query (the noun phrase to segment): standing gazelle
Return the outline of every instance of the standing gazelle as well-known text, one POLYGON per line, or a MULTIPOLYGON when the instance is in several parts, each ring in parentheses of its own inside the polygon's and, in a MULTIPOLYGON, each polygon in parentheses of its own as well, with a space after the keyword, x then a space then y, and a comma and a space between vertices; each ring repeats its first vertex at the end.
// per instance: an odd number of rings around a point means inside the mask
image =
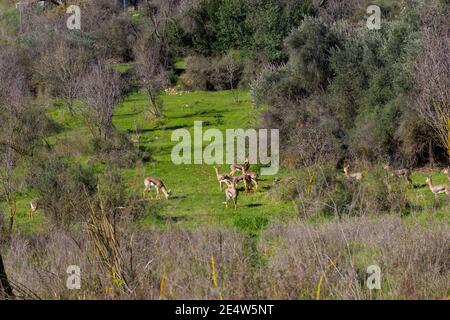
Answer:
POLYGON ((227 184, 228 188, 225 191, 226 200, 225 203, 227 209, 229 200, 232 200, 234 207, 235 211, 237 209, 237 205, 238 191, 234 182, 233 182, 228 179, 224 179, 226 180, 222 180, 227 184))
POLYGON ((258 174, 254 172, 247 172, 245 169, 243 172, 245 188, 245 190, 247 193, 249 189, 249 185, 252 184, 254 187, 256 192, 258 188, 258 174))
POLYGON ((36 212, 38 208, 38 201, 35 199, 34 199, 30 201, 30 208, 29 215, 30 219, 32 217, 35 212, 36 214, 36 212))
POLYGON ((145 193, 150 192, 151 187, 154 187, 156 190, 156 198, 159 199, 160 197, 160 192, 161 192, 165 195, 166 199, 169 199, 172 194, 171 191, 166 188, 162 180, 153 177, 149 177, 144 180, 144 182, 145 188, 143 192, 143 196, 145 197, 145 193))
POLYGON ((244 172, 248 170, 250 166, 249 160, 247 156, 243 164, 233 164, 230 166, 231 172, 230 171, 230 176, 234 176, 234 174, 238 171, 244 172))
POLYGON ((440 194, 445 193, 450 196, 450 186, 444 185, 433 185, 432 179, 429 175, 429 177, 427 177, 426 182, 429 186, 431 192, 436 195, 436 194, 440 194))
POLYGON ((450 169, 448 166, 446 169, 442 170, 442 173, 446 174, 449 181, 450 181, 450 169))
POLYGON ((226 182, 223 180, 228 180, 232 178, 227 174, 223 174, 219 173, 219 169, 215 166, 214 167, 217 179, 219 183, 220 187, 220 191, 223 192, 223 184, 226 182))
POLYGON ((350 170, 350 166, 349 164, 345 164, 343 168, 345 176, 349 179, 354 179, 359 181, 362 180, 362 173, 360 172, 351 173, 350 170))

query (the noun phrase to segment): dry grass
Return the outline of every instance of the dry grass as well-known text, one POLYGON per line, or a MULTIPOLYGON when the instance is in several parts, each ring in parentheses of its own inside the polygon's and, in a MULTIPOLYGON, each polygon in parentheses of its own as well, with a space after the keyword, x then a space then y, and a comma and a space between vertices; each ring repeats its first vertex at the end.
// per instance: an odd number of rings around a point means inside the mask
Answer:
POLYGON ((427 226, 405 222, 398 218, 386 216, 375 221, 359 218, 313 226, 300 221, 269 226, 258 239, 230 230, 219 228, 200 229, 191 232, 179 230, 136 232, 131 236, 130 230, 121 232, 119 243, 129 290, 114 290, 109 274, 104 272, 97 262, 98 256, 81 233, 70 234, 56 230, 47 236, 37 236, 26 238, 15 235, 11 240, 9 249, 3 249, 5 264, 10 279, 22 284, 43 298, 60 299, 268 299, 440 299, 447 297, 450 278, 450 261, 449 256, 450 230, 448 225, 431 224, 427 226), (75 264, 81 267, 82 289, 78 291, 70 291, 65 288, 67 266, 75 264), (366 288, 366 268, 373 264, 379 265, 382 271, 382 288, 378 291, 371 291, 366 288))

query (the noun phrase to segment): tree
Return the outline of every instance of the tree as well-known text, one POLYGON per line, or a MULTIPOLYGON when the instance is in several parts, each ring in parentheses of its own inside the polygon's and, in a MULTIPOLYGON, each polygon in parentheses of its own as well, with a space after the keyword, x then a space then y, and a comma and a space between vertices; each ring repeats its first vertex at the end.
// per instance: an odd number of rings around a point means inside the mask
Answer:
POLYGON ((160 93, 169 83, 170 78, 167 69, 168 64, 167 57, 168 54, 166 45, 160 41, 155 35, 149 37, 145 37, 139 41, 135 48, 136 70, 137 75, 141 82, 141 86, 145 89, 150 99, 150 113, 154 116, 158 117, 162 115, 162 102, 159 98, 160 93))
POLYGON ((5 270, 1 253, 0 254, 0 298, 3 297, 11 298, 14 296, 13 293, 12 288, 8 280, 7 275, 5 270))
POLYGON ((12 231, 17 210, 16 205, 15 193, 17 186, 14 173, 14 168, 20 155, 24 156, 30 154, 25 143, 28 139, 29 128, 23 123, 26 117, 26 104, 29 91, 25 74, 18 60, 16 51, 9 47, 2 47, 0 50, 0 182, 0 189, 3 197, 9 209, 10 215, 9 231, 12 231))
POLYGON ((61 41, 56 48, 51 48, 43 54, 36 69, 37 73, 41 76, 47 88, 49 88, 55 96, 65 99, 70 112, 73 114, 73 104, 75 99, 80 95, 82 75, 86 72, 88 56, 86 52, 81 48, 70 48, 68 44, 62 40, 61 41))
POLYGON ((450 39, 447 31, 446 24, 442 21, 437 21, 433 25, 424 27, 422 31, 422 52, 417 59, 416 70, 416 79, 419 90, 419 94, 417 102, 417 109, 420 116, 434 132, 437 142, 445 148, 450 158, 450 141, 449 137, 450 127, 450 81, 449 77, 450 65, 448 58, 450 53, 449 48, 450 39))
POLYGON ((112 135, 113 131, 113 126, 112 119, 114 110, 121 98, 121 81, 119 73, 110 68, 105 61, 99 61, 91 67, 91 71, 83 78, 81 96, 84 100, 85 106, 82 113, 93 134, 98 136, 103 139, 106 139, 112 135))

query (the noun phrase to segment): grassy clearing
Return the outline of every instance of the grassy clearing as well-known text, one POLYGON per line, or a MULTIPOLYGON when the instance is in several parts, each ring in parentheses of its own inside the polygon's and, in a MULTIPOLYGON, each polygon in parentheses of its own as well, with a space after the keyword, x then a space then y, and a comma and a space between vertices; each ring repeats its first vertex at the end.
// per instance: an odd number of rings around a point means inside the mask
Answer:
MULTIPOLYGON (((121 131, 133 135, 137 128, 141 133, 139 145, 151 151, 153 161, 123 171, 130 192, 142 194, 144 177, 153 176, 162 178, 175 197, 169 201, 161 200, 162 209, 159 215, 148 215, 140 224, 142 228, 164 228, 168 225, 176 225, 189 229, 204 225, 215 224, 233 226, 247 232, 255 232, 265 227, 269 222, 290 219, 296 215, 293 203, 274 200, 262 187, 272 184, 272 177, 262 177, 261 186, 257 193, 246 194, 241 190, 236 211, 223 205, 224 193, 220 191, 212 165, 173 165, 170 156, 172 148, 176 143, 171 141, 171 135, 174 129, 188 129, 192 134, 194 121, 204 121, 204 129, 217 128, 224 132, 226 128, 247 128, 255 126, 257 117, 251 103, 251 97, 247 91, 239 91, 239 102, 235 102, 235 93, 228 91, 220 92, 196 92, 173 95, 163 95, 165 117, 158 120, 149 120, 146 116, 148 100, 144 93, 137 92, 126 97, 117 110, 114 117, 114 124, 121 131)), ((415 171, 413 178, 416 187, 408 190, 408 195, 412 204, 411 214, 404 218, 426 222, 434 218, 449 223, 449 202, 445 195, 433 196, 425 184, 427 173, 415 171)), ((72 117, 62 104, 56 104, 49 111, 49 115, 62 127, 61 132, 47 140, 51 143, 56 144, 65 141, 75 149, 85 150, 90 134, 79 117, 72 117)), ((29 208, 28 203, 31 195, 24 195, 19 196, 17 228, 25 232, 36 232, 42 229, 44 221, 42 215, 36 215, 31 221, 27 216, 29 208)), ((436 172, 432 174, 434 183, 446 183, 446 176, 436 172)), ((72 160, 84 163, 90 160, 81 150, 79 156, 72 160)), ((229 165, 222 165, 221 172, 229 171, 229 165)), ((288 173, 281 171, 278 176, 283 177, 288 173)))
MULTIPOLYGON (((257 230, 266 224, 271 217, 283 218, 293 211, 289 204, 275 203, 260 189, 256 194, 240 194, 237 210, 227 209, 223 206, 224 194, 220 191, 212 165, 173 165, 170 157, 171 151, 176 142, 171 142, 171 135, 173 130, 183 128, 193 133, 194 121, 203 121, 205 130, 212 127, 217 128, 224 132, 226 128, 246 128, 251 126, 253 110, 251 106, 251 100, 248 92, 240 91, 241 101, 235 103, 233 93, 225 92, 197 92, 178 95, 164 95, 165 119, 157 124, 152 124, 145 120, 145 111, 147 104, 146 96, 139 93, 133 94, 126 99, 116 113, 114 122, 118 129, 125 131, 132 131, 136 123, 142 132, 141 143, 145 146, 151 148, 155 162, 145 164, 145 167, 126 171, 126 175, 133 192, 142 192, 142 182, 145 176, 152 176, 161 177, 176 197, 167 204, 159 222, 172 221, 183 224, 186 228, 203 224, 220 223, 234 225, 246 230, 257 230)), ((143 222, 148 226, 154 223, 154 217, 150 217, 143 222)), ((263 178, 262 186, 271 183, 271 179, 263 178)), ((229 171, 229 166, 225 165, 221 167, 222 172, 229 171)))

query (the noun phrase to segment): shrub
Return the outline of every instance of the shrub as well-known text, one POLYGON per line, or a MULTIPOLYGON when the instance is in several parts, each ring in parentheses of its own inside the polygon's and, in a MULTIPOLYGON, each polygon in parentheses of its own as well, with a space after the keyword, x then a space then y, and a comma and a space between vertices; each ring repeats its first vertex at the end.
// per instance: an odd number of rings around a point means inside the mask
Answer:
POLYGON ((334 215, 341 217, 346 215, 359 216, 370 214, 388 213, 405 214, 409 208, 409 203, 406 196, 406 182, 390 176, 382 167, 376 167, 364 173, 363 181, 349 180, 339 171, 331 167, 324 166, 301 171, 290 183, 278 185, 273 192, 278 199, 295 201, 300 215, 308 217, 320 215, 334 215))
POLYGON ((121 167, 128 167, 136 162, 140 157, 143 153, 136 149, 131 142, 126 134, 113 130, 109 139, 96 138, 92 138, 91 142, 91 153, 96 155, 100 160, 111 165, 115 165, 121 167))
POLYGON ((85 192, 91 194, 96 192, 97 181, 92 167, 84 167, 80 165, 70 164, 61 158, 48 155, 41 155, 35 157, 28 167, 27 183, 31 189, 36 193, 39 200, 39 205, 54 224, 59 225, 67 226, 73 222, 80 222, 80 216, 84 215, 86 211, 86 204, 82 199, 85 192))
POLYGON ((228 54, 223 56, 214 58, 210 58, 199 56, 195 56, 187 58, 187 73, 185 76, 184 84, 188 89, 195 90, 223 90, 236 89, 241 81, 244 64, 231 54, 228 54))

